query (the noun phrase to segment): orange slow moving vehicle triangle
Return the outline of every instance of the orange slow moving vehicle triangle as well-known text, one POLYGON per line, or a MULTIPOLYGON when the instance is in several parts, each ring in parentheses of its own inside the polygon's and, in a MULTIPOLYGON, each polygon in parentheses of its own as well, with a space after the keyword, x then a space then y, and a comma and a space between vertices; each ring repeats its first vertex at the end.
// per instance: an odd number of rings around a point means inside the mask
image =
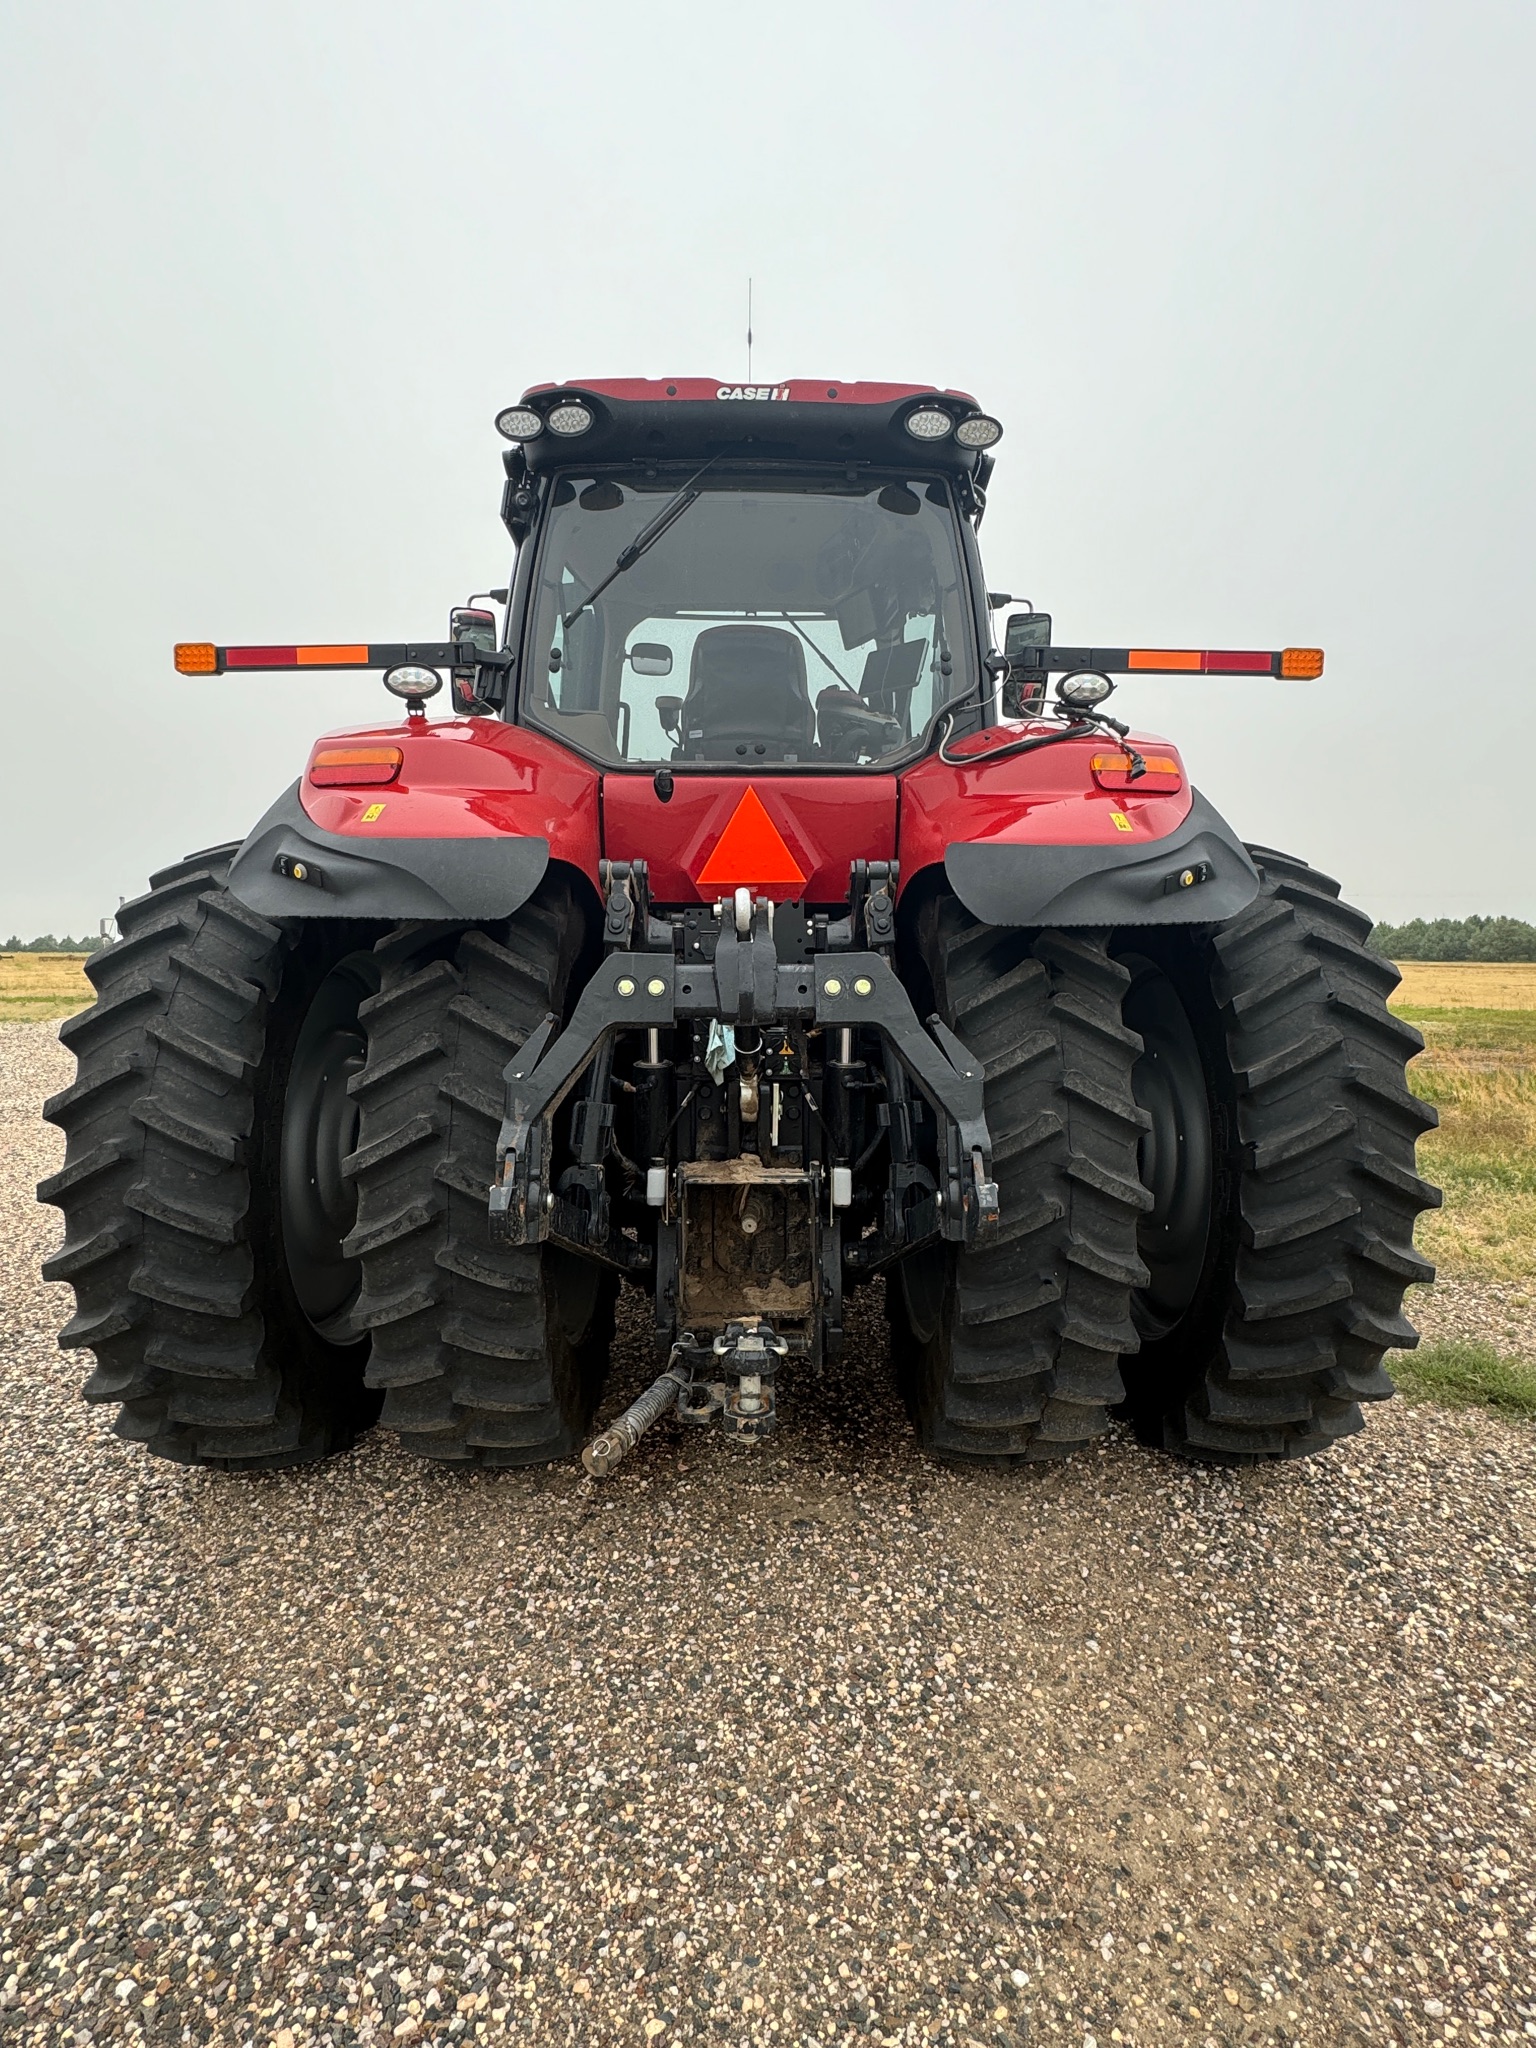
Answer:
POLYGON ((749 784, 704 866, 695 879, 698 885, 735 887, 757 885, 802 885, 806 879, 753 787, 749 784))

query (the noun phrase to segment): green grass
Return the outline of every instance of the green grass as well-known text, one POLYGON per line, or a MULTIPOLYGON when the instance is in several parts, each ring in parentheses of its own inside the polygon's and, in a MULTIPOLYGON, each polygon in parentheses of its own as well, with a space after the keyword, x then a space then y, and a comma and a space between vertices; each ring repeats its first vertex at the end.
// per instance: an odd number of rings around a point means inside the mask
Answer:
MULTIPOLYGON (((1471 1047, 1437 1043, 1411 1064, 1409 1081, 1415 1092, 1440 1110, 1440 1128, 1425 1135, 1419 1146, 1419 1170, 1444 1190, 1445 1207, 1420 1219, 1418 1245, 1446 1274, 1522 1281, 1536 1271, 1536 1062, 1520 1041, 1531 1020, 1526 1013, 1515 1013, 1518 1029, 1492 1033, 1471 1047)), ((1459 1021, 1495 1018, 1498 1012, 1465 1012, 1459 1021)))
POLYGON ((1536 1420, 1536 1363, 1502 1356, 1492 1344, 1468 1341, 1448 1341, 1422 1345, 1416 1352, 1393 1354, 1389 1367, 1404 1398, 1453 1408, 1486 1407, 1504 1415, 1536 1420))
POLYGON ((1536 1059, 1536 1010, 1458 1009, 1393 1004, 1393 1013, 1418 1026, 1425 1038, 1427 1052, 1492 1055, 1503 1061, 1536 1059))

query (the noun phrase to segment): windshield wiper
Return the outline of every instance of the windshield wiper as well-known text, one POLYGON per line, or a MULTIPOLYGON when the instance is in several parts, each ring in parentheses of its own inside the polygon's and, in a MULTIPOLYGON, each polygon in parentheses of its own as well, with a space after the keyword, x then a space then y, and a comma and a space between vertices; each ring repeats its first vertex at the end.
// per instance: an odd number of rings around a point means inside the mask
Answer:
POLYGON ((618 556, 612 569, 576 607, 562 618, 562 627, 568 631, 583 610, 591 606, 618 577, 629 570, 686 513, 702 494, 694 488, 700 478, 730 451, 724 449, 697 470, 645 528, 618 556))

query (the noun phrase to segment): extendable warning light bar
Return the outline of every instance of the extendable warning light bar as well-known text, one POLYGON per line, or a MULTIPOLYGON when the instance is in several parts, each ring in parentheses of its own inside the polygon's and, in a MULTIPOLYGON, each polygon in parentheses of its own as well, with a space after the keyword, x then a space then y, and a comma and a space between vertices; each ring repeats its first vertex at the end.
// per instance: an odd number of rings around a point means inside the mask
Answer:
POLYGON ((1161 675, 1184 674, 1231 675, 1264 675, 1286 679, 1315 679, 1323 673, 1324 657, 1322 649, 1304 648, 1264 651, 1075 648, 1022 646, 1008 656, 1014 675, 1085 670, 1107 673, 1161 675))
POLYGON ((511 657, 452 642, 445 643, 343 644, 219 647, 209 643, 177 643, 174 650, 176 671, 184 675, 211 675, 234 671, 338 670, 389 669, 407 664, 455 667, 471 662, 479 666, 500 667, 511 657))
MULTIPOLYGON (((459 666, 469 657, 479 666, 500 667, 510 662, 508 653, 471 650, 463 643, 363 643, 221 647, 208 643, 176 643, 175 667, 183 675, 211 675, 234 671, 389 669, 407 664, 459 666)), ((1323 650, 1307 648, 1261 651, 1077 648, 1024 646, 1009 657, 1015 674, 1084 671, 1129 674, 1264 675, 1286 679, 1315 679, 1323 674, 1323 650)))

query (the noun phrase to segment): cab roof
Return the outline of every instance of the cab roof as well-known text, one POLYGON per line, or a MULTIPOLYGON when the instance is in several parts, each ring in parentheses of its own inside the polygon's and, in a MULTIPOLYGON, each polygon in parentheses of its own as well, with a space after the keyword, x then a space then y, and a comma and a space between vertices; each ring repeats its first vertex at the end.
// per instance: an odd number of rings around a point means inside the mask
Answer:
POLYGON ((938 440, 917 438, 905 429, 912 414, 937 406, 958 423, 981 410, 971 394, 917 384, 805 379, 769 384, 680 377, 651 379, 600 379, 531 386, 520 401, 546 418, 560 405, 582 404, 594 415, 591 427, 576 435, 542 431, 522 443, 525 459, 533 472, 571 465, 644 459, 703 461, 734 450, 748 460, 855 461, 900 467, 917 466, 975 478, 983 452, 960 445, 950 433, 938 440))

